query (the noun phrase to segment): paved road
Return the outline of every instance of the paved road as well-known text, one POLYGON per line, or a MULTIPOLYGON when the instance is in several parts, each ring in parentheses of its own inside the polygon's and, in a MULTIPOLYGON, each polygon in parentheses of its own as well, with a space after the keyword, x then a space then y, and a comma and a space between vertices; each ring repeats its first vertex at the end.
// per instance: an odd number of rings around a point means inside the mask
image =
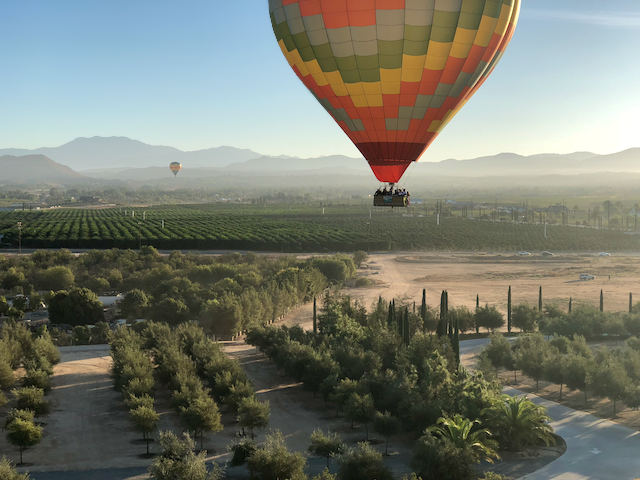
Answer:
MULTIPOLYGON (((534 473, 524 476, 521 480, 592 480, 632 480, 640 478, 640 433, 622 426, 541 398, 528 393, 529 398, 536 403, 547 407, 549 414, 554 421, 551 425, 557 434, 563 438, 567 445, 567 451, 562 457, 534 473)), ((511 395, 524 393, 511 388, 505 388, 504 392, 511 395)))

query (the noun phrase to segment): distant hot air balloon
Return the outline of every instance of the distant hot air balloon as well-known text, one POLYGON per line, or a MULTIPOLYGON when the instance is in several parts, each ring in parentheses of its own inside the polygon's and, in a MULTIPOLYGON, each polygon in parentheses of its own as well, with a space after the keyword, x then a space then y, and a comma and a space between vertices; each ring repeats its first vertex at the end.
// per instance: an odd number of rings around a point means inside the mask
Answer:
POLYGON ((493 70, 510 42, 517 23, 521 0, 269 0, 270 15, 277 40, 290 65, 305 85, 333 117, 368 161, 376 177, 382 182, 397 183, 411 163, 417 160, 465 103, 480 87, 493 70))
POLYGON ((181 171, 182 167, 182 165, 178 162, 174 162, 170 164, 170 168, 174 175, 175 177, 181 171))

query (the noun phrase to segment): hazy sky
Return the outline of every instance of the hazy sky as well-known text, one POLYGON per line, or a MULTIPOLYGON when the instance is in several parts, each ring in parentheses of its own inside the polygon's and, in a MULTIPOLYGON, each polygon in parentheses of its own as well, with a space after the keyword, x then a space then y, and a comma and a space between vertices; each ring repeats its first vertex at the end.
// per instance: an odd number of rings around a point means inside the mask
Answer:
MULTIPOLYGON (((355 156, 359 154, 341 130, 290 70, 276 43, 269 20, 267 0, 0 0, 0 148, 56 147, 78 137, 125 136, 156 145, 171 145, 186 151, 225 145, 251 149, 266 154, 283 154, 306 157, 339 153, 355 156)), ((423 157, 423 161, 473 157, 509 151, 524 154, 583 151, 610 153, 640 145, 640 0, 523 0, 522 16, 513 42, 496 71, 423 157)))

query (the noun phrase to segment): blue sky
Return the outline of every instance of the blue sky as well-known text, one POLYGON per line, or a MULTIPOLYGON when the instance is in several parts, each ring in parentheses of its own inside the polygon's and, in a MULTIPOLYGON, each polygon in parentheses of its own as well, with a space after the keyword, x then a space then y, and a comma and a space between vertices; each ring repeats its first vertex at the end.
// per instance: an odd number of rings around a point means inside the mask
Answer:
MULTIPOLYGON (((225 145, 251 149, 265 154, 307 157, 339 153, 358 157, 358 151, 293 74, 277 46, 270 25, 267 0, 59 0, 0 0, 0 148, 56 147, 78 137, 125 136, 156 145, 171 145, 186 151, 225 145)), ((430 148, 422 161, 475 157, 508 151, 524 154, 583 151, 609 153, 640 146, 640 2, 636 0, 524 0, 521 19, 512 44, 494 74, 430 148)))

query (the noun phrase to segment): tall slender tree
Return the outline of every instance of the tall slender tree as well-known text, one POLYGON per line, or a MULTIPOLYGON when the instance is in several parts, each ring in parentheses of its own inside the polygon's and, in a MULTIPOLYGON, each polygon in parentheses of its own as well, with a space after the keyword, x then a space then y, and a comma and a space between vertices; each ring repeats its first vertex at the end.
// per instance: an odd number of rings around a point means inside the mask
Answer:
POLYGON ((388 317, 387 324, 388 328, 391 328, 393 321, 393 311, 392 302, 389 302, 388 317))
POLYGON ((454 321, 456 323, 455 324, 452 344, 455 355, 456 360, 459 366, 460 362, 460 349, 459 326, 459 320, 457 315, 454 321))
POLYGON ((313 307, 313 330, 314 334, 317 334, 317 310, 316 299, 314 296, 313 307))
POLYGON ((476 314, 475 318, 476 318, 475 322, 475 326, 476 334, 479 334, 480 325, 479 325, 477 313, 478 313, 480 306, 479 300, 479 296, 477 293, 476 302, 476 314))
POLYGON ((629 313, 633 313, 633 302, 632 293, 630 293, 629 296, 629 313))
POLYGON ((542 310, 542 286, 540 286, 539 291, 539 300, 538 305, 540 313, 542 310))
POLYGON ((570 297, 569 304, 569 306, 568 313, 572 313, 572 297, 570 297))
POLYGON ((426 298, 426 289, 423 289, 422 301, 421 310, 421 317, 423 325, 423 331, 426 331, 427 326, 426 323, 426 315, 427 311, 426 298))
POLYGON ((511 286, 509 286, 508 295, 508 306, 507 304, 508 310, 507 322, 508 328, 508 332, 511 333, 512 327, 512 293, 511 286))
POLYGON ((406 308, 404 317, 403 334, 404 342, 406 346, 410 346, 409 345, 411 339, 409 323, 409 313, 408 308, 406 308))
POLYGON ((604 302, 603 295, 603 291, 601 288, 600 297, 600 311, 603 312, 604 310, 604 302))

